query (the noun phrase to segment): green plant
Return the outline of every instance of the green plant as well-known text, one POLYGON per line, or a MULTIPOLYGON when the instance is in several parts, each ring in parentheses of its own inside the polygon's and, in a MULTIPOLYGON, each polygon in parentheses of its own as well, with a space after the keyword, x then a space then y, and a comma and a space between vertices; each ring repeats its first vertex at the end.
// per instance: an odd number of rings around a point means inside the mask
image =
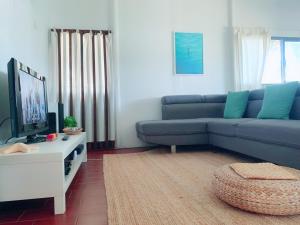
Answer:
POLYGON ((70 128, 74 127, 77 127, 77 123, 76 119, 72 116, 67 116, 64 120, 64 126, 67 127, 72 127, 70 128))

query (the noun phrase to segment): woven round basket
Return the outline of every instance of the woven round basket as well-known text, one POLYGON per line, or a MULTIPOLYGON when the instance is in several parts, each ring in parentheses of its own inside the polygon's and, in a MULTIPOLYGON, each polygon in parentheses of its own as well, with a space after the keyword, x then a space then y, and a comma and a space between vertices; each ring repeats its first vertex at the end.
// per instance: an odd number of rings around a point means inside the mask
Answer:
POLYGON ((63 131, 65 134, 70 135, 77 135, 81 133, 83 129, 81 128, 64 128, 63 131))
POLYGON ((290 180, 257 180, 245 179, 240 176, 227 165, 215 171, 212 184, 216 196, 220 199, 233 206, 247 211, 264 214, 273 215, 293 215, 300 214, 300 181, 290 180))

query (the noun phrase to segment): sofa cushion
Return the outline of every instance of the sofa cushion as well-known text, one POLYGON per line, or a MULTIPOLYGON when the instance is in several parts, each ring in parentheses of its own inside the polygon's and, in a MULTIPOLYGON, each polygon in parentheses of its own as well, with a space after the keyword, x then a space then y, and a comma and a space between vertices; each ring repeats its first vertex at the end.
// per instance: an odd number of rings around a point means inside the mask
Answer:
POLYGON ((137 131, 143 134, 148 135, 156 136, 163 135, 184 135, 193 134, 206 133, 207 131, 207 122, 213 119, 206 119, 200 118, 202 119, 193 119, 171 120, 148 121, 138 122, 136 126, 137 131))
POLYGON ((261 142, 273 144, 282 145, 290 147, 300 148, 300 121, 296 120, 255 120, 240 124, 237 128, 237 136, 239 137, 261 142))
POLYGON ((297 91, 299 85, 298 82, 290 82, 290 83, 275 85, 267 86, 265 90, 264 98, 262 108, 258 115, 259 120, 260 119, 289 119, 289 115, 291 111, 297 91))
POLYGON ((236 137, 236 129, 240 124, 248 122, 255 119, 247 118, 242 118, 240 119, 225 119, 213 120, 208 122, 208 132, 212 133, 217 134, 234 137, 235 135, 236 137))
POLYGON ((227 98, 225 106, 224 114, 224 118, 229 119, 233 119, 242 118, 245 112, 247 105, 248 101, 249 91, 242 91, 240 92, 229 92, 227 98))

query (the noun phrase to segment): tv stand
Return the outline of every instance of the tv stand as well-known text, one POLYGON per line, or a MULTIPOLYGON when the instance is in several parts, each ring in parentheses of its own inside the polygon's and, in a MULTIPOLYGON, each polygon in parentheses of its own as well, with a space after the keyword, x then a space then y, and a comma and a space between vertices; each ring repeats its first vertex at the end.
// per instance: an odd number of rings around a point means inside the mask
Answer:
POLYGON ((34 135, 28 135, 26 139, 26 144, 31 144, 44 142, 46 141, 46 137, 34 135))
POLYGON ((1 183, 0 188, 0 202, 54 197, 54 210, 55 214, 64 214, 66 207, 65 195, 82 162, 87 162, 86 138, 86 134, 84 132, 78 135, 71 135, 68 141, 62 141, 63 134, 59 135, 58 139, 52 142, 46 142, 35 144, 40 149, 29 153, 19 153, 3 155, 0 155, 0 179, 1 183), (84 145, 83 150, 72 161, 69 173, 65 174, 65 159, 80 145, 84 145))

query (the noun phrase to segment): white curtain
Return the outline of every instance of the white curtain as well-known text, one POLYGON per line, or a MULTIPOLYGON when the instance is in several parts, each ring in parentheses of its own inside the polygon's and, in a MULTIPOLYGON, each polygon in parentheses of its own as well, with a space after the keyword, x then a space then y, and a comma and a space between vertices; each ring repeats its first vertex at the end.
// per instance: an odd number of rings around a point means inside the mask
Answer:
POLYGON ((235 90, 239 91, 242 90, 251 90, 261 88, 261 84, 266 58, 268 51, 270 45, 271 39, 270 33, 266 30, 261 28, 236 28, 234 31, 235 63, 235 90))
POLYGON ((115 140, 116 138, 116 127, 115 120, 116 122, 115 103, 115 80, 114 82, 115 77, 113 75, 114 73, 113 68, 114 68, 112 64, 113 62, 113 56, 112 54, 113 50, 112 41, 112 37, 111 33, 106 36, 105 35, 106 41, 106 54, 107 60, 106 58, 107 66, 107 73, 108 81, 107 79, 108 85, 108 95, 109 103, 108 101, 109 120, 108 125, 109 123, 108 132, 108 136, 109 140, 115 140))
POLYGON ((65 116, 71 115, 76 118, 79 127, 83 127, 87 134, 87 142, 102 142, 115 140, 115 112, 114 107, 115 103, 113 82, 112 63, 112 51, 111 34, 107 34, 91 32, 87 33, 73 32, 63 32, 51 31, 51 41, 53 72, 49 80, 49 96, 56 101, 61 101, 64 105, 64 112, 65 116), (59 71, 61 68, 61 79, 59 79, 59 71), (108 93, 107 98, 108 102, 106 102, 105 93, 108 93), (61 89, 58 81, 61 80, 61 89), (107 110, 108 115, 104 114, 107 110), (104 89, 107 85, 107 91, 104 89), (106 128, 106 123, 109 126, 106 128))

